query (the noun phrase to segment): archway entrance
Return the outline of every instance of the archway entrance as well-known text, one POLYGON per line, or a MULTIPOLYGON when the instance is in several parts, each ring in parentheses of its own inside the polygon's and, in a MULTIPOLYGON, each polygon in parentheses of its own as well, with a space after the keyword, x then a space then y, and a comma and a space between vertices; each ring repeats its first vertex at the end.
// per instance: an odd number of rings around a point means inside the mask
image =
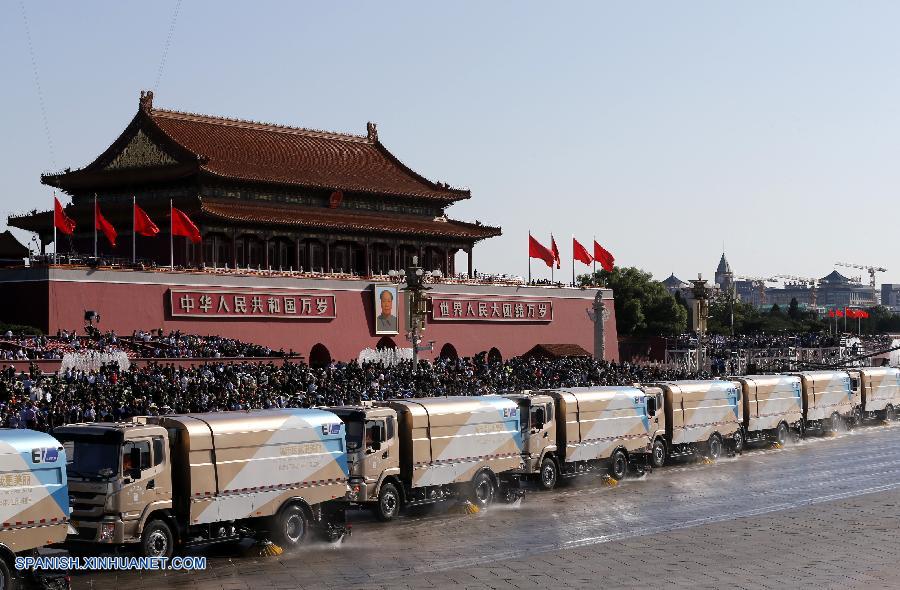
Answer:
POLYGON ((392 349, 396 348, 396 345, 392 338, 384 336, 378 342, 375 349, 392 349))
POLYGON ((328 366, 332 362, 332 358, 328 349, 322 343, 317 343, 311 349, 309 357, 309 365, 316 368, 328 366))
POLYGON ((458 360, 458 355, 457 351, 451 343, 447 343, 443 345, 440 351, 440 358, 451 360, 458 360))
POLYGON ((492 347, 489 351, 487 357, 487 362, 490 364, 501 364, 503 361, 502 356, 498 348, 492 347))

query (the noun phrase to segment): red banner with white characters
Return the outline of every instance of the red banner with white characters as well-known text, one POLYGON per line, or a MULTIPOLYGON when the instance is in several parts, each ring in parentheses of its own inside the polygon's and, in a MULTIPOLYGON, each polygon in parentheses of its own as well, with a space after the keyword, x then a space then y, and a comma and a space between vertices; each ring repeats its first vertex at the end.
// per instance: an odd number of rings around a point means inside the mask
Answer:
POLYGON ((431 319, 437 321, 455 320, 460 321, 513 322, 550 322, 553 318, 553 310, 552 301, 548 300, 524 299, 504 299, 492 298, 431 296, 430 300, 431 306, 431 319))
POLYGON ((295 319, 303 320, 314 319, 334 319, 336 315, 336 303, 334 294, 299 293, 246 290, 211 290, 207 289, 181 290, 173 289, 169 291, 172 317, 201 317, 222 318, 295 319))

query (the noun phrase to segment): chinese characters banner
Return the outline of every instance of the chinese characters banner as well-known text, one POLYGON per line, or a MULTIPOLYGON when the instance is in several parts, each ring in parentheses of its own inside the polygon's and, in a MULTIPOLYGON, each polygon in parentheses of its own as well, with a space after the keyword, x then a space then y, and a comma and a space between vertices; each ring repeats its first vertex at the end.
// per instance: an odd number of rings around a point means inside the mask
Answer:
POLYGON ((457 298, 449 298, 434 296, 431 300, 431 320, 456 320, 502 322, 550 322, 553 318, 552 302, 548 300, 499 299, 457 298))
POLYGON ((331 294, 319 294, 249 291, 191 290, 173 290, 170 293, 172 317, 256 318, 309 319, 332 319, 336 317, 335 295, 331 294))

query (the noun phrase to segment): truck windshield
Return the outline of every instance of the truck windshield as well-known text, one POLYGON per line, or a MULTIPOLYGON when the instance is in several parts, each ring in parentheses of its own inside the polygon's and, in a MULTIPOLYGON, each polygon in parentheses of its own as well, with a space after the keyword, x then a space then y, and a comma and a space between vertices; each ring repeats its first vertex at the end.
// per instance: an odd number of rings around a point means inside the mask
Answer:
POLYGON ((119 473, 120 445, 107 442, 97 442, 83 439, 69 440, 61 439, 67 455, 67 473, 71 476, 92 479, 106 479, 119 473))
POLYGON ((347 451, 355 451, 360 449, 363 439, 363 422, 356 420, 345 420, 346 432, 347 451))

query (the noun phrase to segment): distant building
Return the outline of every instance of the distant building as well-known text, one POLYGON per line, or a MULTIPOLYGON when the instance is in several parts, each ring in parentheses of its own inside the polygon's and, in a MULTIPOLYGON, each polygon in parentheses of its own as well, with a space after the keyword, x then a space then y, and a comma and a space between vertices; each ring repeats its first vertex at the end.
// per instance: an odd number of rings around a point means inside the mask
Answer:
POLYGON ((734 285, 734 275, 723 251, 719 263, 714 275, 714 282, 722 293, 726 293, 730 292, 734 285))
POLYGON ((691 285, 676 277, 673 272, 669 277, 662 281, 663 286, 673 295, 678 292, 682 292, 685 289, 689 289, 691 285))
POLYGON ((891 284, 887 283, 881 285, 881 304, 889 308, 893 311, 900 311, 900 284, 891 284))
MULTIPOLYGON (((827 309, 847 307, 871 307, 878 304, 876 292, 869 286, 852 280, 833 270, 831 273, 820 279, 815 298, 817 307, 827 309)), ((809 285, 802 283, 788 283, 782 288, 772 288, 766 289, 767 306, 777 304, 783 307, 789 305, 791 300, 795 298, 799 304, 810 304, 812 300, 812 290, 809 285)))

